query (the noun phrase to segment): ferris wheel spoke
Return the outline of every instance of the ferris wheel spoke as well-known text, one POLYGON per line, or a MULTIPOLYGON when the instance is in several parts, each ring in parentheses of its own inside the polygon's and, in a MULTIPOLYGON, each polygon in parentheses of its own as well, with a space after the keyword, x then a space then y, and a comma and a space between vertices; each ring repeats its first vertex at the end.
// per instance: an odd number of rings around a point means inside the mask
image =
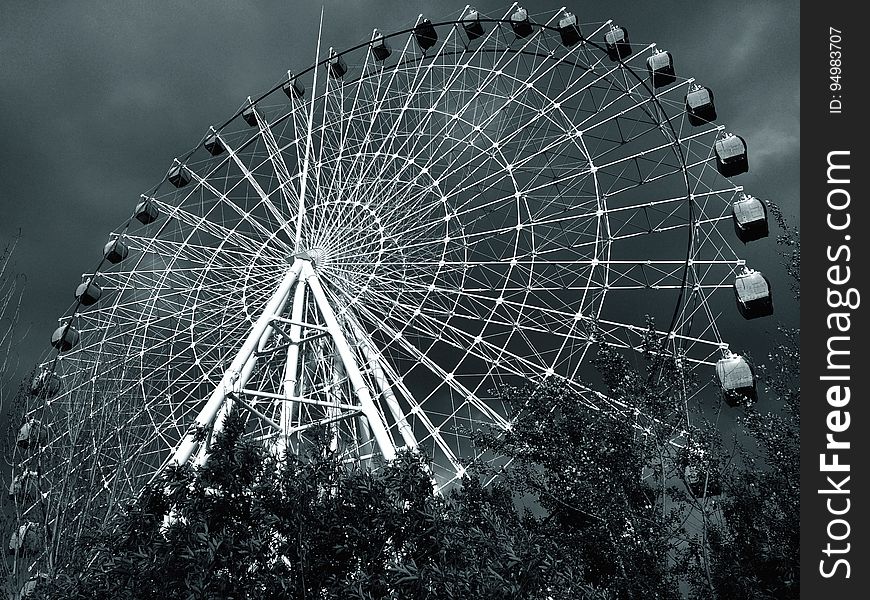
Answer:
MULTIPOLYGON (((686 196, 671 197, 663 199, 646 201, 636 204, 620 204, 612 201, 619 197, 615 195, 609 198, 608 207, 604 209, 602 214, 606 214, 610 220, 622 213, 627 213, 626 221, 632 220, 636 218, 643 218, 648 225, 646 230, 654 232, 660 230, 669 218, 677 218, 681 213, 686 201, 686 196), (656 226, 649 217, 648 211, 660 211, 661 215, 656 226), (667 212, 659 210, 667 207, 667 212)), ((562 227, 561 231, 571 231, 568 227, 573 223, 583 223, 595 218, 599 215, 598 210, 594 209, 583 212, 576 212, 584 209, 585 205, 578 205, 570 210, 568 206, 560 210, 559 216, 541 218, 530 223, 531 226, 562 227)), ((730 192, 741 192, 743 187, 737 187, 693 194, 693 199, 697 200, 707 196, 717 197, 730 192)), ((698 223, 710 224, 729 217, 722 216, 709 219, 699 220, 698 223)), ((718 207, 718 211, 723 211, 727 206, 723 204, 718 207)), ((679 216, 680 221, 684 221, 684 217, 679 216)), ((503 197, 502 202, 508 200, 503 197)))
MULTIPOLYGON (((173 265, 193 265, 210 268, 214 266, 219 267, 234 267, 243 271, 249 253, 241 249, 233 249, 226 247, 216 247, 189 241, 192 236, 188 236, 186 240, 182 241, 167 239, 146 238, 139 235, 127 234, 124 239, 128 241, 130 250, 161 257, 173 265)), ((283 257, 278 256, 269 259, 274 265, 282 264, 283 257)))
MULTIPOLYGON (((231 156, 214 163, 205 163, 200 166, 205 173, 200 176, 192 163, 181 165, 192 180, 199 181, 208 180, 211 190, 198 185, 193 186, 186 191, 181 189, 161 195, 156 198, 170 204, 181 207, 195 213, 202 213, 215 204, 226 200, 233 208, 239 223, 243 223, 247 213, 257 216, 271 226, 276 225, 266 218, 271 216, 268 206, 262 216, 255 212, 261 198, 253 199, 244 189, 244 183, 251 183, 245 178, 231 172, 230 165, 235 163, 231 156), (223 188, 225 192, 208 194, 205 192, 211 192, 217 187, 223 188)), ((261 153, 252 147, 252 142, 260 138, 256 137, 246 141, 243 147, 252 154, 250 161, 264 163, 268 159, 256 157, 261 153)), ((260 168, 255 163, 250 170, 243 163, 241 171, 247 170, 252 173, 260 168)), ((216 133, 221 140, 227 140, 226 136, 216 133)), ((235 149, 236 159, 240 150, 235 149)), ((224 216, 225 223, 230 216, 224 216)), ((182 164, 176 158, 176 164, 182 164)), ((282 222, 280 216, 276 222, 282 222)))
MULTIPOLYGON (((411 343, 394 328, 384 321, 376 321, 377 327, 394 338, 402 348, 423 365, 444 380, 447 385, 477 409, 490 418, 501 428, 509 428, 509 422, 485 403, 476 395, 469 390, 454 377, 424 353, 411 343)), ((366 313, 367 318, 374 316, 366 313)))
MULTIPOLYGON (((418 70, 414 73, 419 82, 415 87, 409 86, 408 99, 402 106, 394 123, 384 139, 389 140, 398 133, 398 126, 403 122, 406 115, 410 114, 411 100, 420 96, 419 91, 427 77, 431 77, 440 55, 450 38, 442 43, 438 54, 432 59, 420 78, 418 70)), ((457 62, 450 66, 452 70, 446 77, 446 82, 442 85, 437 97, 433 99, 428 99, 428 105, 433 107, 441 104, 462 70, 457 62)), ((423 110, 418 106, 414 110, 418 112, 425 112, 426 116, 416 124, 417 128, 427 128, 430 117, 436 111, 423 110)), ((410 149, 405 147, 410 140, 416 142, 421 136, 407 136, 401 146, 394 148, 394 152, 400 151, 404 154, 411 155, 410 149)), ((433 132, 432 139, 438 139, 445 131, 433 132)), ((489 77, 496 77, 497 69, 491 69, 489 77)), ((473 100, 468 101, 462 110, 467 110, 473 100)), ((384 172, 379 172, 373 177, 380 178, 384 172)), ((479 49, 472 54, 472 59, 477 55, 479 49)), ((526 45, 530 44, 534 40, 529 40, 526 45)), ((511 56, 519 56, 519 52, 511 56)), ((455 33, 451 30, 451 37, 455 33)), ((379 150, 383 150, 383 144, 379 150)))
POLYGON ((226 194, 218 190, 210 183, 191 170, 189 170, 193 179, 204 189, 210 192, 213 196, 221 201, 235 212, 241 217, 242 221, 250 225, 254 231, 261 235, 265 239, 269 239, 272 233, 261 223, 258 220, 251 218, 250 213, 244 210, 239 206, 226 194))
MULTIPOLYGON (((685 308, 680 316, 680 320, 683 325, 682 329, 686 334, 691 333, 696 337, 718 341, 719 350, 728 349, 728 344, 724 342, 716 322, 717 315, 713 314, 710 302, 710 290, 701 288, 694 291, 690 300, 686 303, 685 308), (697 314, 702 318, 702 324, 699 328, 695 322, 697 314), (689 306, 693 307, 689 311, 689 306)), ((719 357, 721 353, 717 353, 711 347, 706 358, 712 363, 714 359, 719 357)))
MULTIPOLYGON (((339 126, 338 152, 336 153, 336 161, 339 165, 343 165, 342 158, 346 149, 347 142, 358 142, 350 133, 356 131, 357 119, 364 117, 364 111, 368 109, 369 101, 366 97, 365 102, 361 102, 361 97, 362 85, 357 85, 354 90, 350 108, 345 119, 343 109, 339 115, 341 118, 339 126)), ((364 74, 368 71, 368 67, 372 59, 370 53, 366 53, 364 63, 361 70, 364 74)), ((332 181, 333 185, 337 179, 342 179, 343 171, 338 171, 338 177, 332 181)), ((349 170, 352 170, 354 164, 350 163, 349 170)))
MULTIPOLYGON (((250 186, 256 191, 262 205, 270 216, 275 219, 276 226, 280 229, 288 227, 288 222, 299 208, 291 199, 290 182, 291 177, 282 159, 280 163, 283 167, 281 173, 280 192, 288 209, 288 218, 278 209, 272 201, 270 195, 264 190, 251 171, 239 157, 238 150, 232 147, 228 140, 216 132, 215 134, 221 142, 232 160, 250 186)), ((281 152, 277 147, 277 142, 271 136, 269 151, 271 163, 277 166, 277 160, 274 156, 281 157, 281 152)), ((261 131, 264 126, 271 135, 271 131, 260 119, 259 113, 255 111, 261 131)))
MULTIPOLYGON (((400 406, 393 390, 395 378, 391 382, 387 375, 390 371, 371 338, 366 334, 351 313, 347 313, 348 320, 353 339, 362 353, 365 366, 369 371, 376 382, 376 386, 380 394, 388 406, 394 422, 404 440, 406 448, 416 449, 418 444, 412 429, 408 423, 405 415, 400 406)), ((418 406, 412 398, 413 406, 418 406)))
MULTIPOLYGON (((470 121, 464 121, 463 114, 471 107, 475 107, 481 92, 479 90, 474 92, 471 97, 461 109, 451 115, 451 121, 467 125, 464 137, 454 138, 446 125, 443 130, 431 138, 437 145, 428 155, 445 154, 442 145, 448 140, 452 141, 456 139, 456 146, 464 145, 468 143, 474 144, 475 137, 487 129, 494 117, 483 119, 475 118, 473 113, 470 121)), ((526 128, 535 126, 540 115, 536 115, 529 123, 520 123, 506 138, 499 135, 495 143, 509 143, 513 138, 523 134, 526 128)), ((445 165, 444 172, 466 172, 466 179, 472 175, 466 165, 458 165, 455 161, 445 165)), ((494 108, 486 113, 498 115, 508 102, 506 99, 502 106, 494 108)), ((424 146, 417 152, 417 157, 422 157, 428 148, 424 146)), ((457 185, 462 186, 462 180, 457 185)), ((478 181, 478 185, 484 182, 478 181)))
POLYGON ((205 233, 217 240, 225 240, 243 252, 255 252, 265 240, 252 237, 248 232, 242 232, 237 229, 229 228, 209 218, 217 207, 213 207, 204 215, 196 215, 181 207, 168 204, 155 198, 154 203, 170 219, 175 219, 180 223, 196 231, 205 233))
MULTIPOLYGON (((268 121, 254 107, 253 111, 256 119, 260 135, 264 142, 268 151, 268 156, 274 173, 278 180, 279 191, 290 214, 298 210, 298 200, 292 196, 291 175, 268 121)), ((246 173, 246 179, 251 174, 246 173)), ((279 214, 281 212, 274 210, 279 214)), ((264 199, 264 203, 268 201, 264 199)), ((282 222, 282 226, 286 224, 282 222)))
MULTIPOLYGON (((424 439, 431 439, 447 460, 454 473, 460 473, 464 471, 460 461, 454 451, 446 441, 427 413, 423 408, 421 403, 416 400, 414 393, 410 390, 405 382, 405 377, 399 374, 390 362, 385 359, 379 364, 385 372, 387 377, 387 382, 393 390, 399 392, 409 408, 403 418, 408 419, 413 419, 421 425, 426 433, 424 439)), ((415 436, 415 442, 418 448, 421 441, 415 436)))
MULTIPOLYGON (((156 323, 166 320, 170 322, 166 330, 161 336, 151 336, 155 341, 155 346, 137 350, 137 354, 144 355, 164 356, 166 361, 158 366, 163 369, 174 360, 179 359, 177 353, 173 352, 166 354, 158 351, 161 347, 172 348, 176 346, 176 342, 182 338, 189 338, 191 334, 187 327, 181 328, 172 324, 173 321, 182 322, 192 322, 193 308, 185 307, 182 313, 163 317, 159 315, 151 320, 142 320, 141 315, 131 314, 130 320, 137 328, 144 329, 150 328, 154 330, 156 323), (183 317, 186 312, 188 317, 183 317)), ((222 337, 212 340, 216 347, 224 347, 238 336, 247 326, 245 321, 241 321, 234 327, 223 326, 222 337)), ((107 337, 99 341, 101 347, 117 339, 122 349, 127 347, 126 339, 137 331, 133 330, 119 333, 115 338, 107 337)), ((211 318, 200 310, 195 315, 200 318, 204 329, 208 329, 211 318)), ((203 368, 203 373, 206 377, 219 365, 219 361, 215 360, 215 365, 208 369, 197 361, 196 366, 198 370, 203 368)), ((213 320, 216 326, 220 324, 224 308, 215 310, 213 320)), ((186 350, 194 347, 188 340, 183 346, 186 350)))
MULTIPOLYGON (((462 215, 460 214, 462 214, 461 210, 458 214, 462 215)), ((533 191, 540 191, 538 190, 530 190, 533 191)), ((503 199, 502 200, 503 202, 503 199)))
MULTIPOLYGON (((595 319, 571 310, 566 305, 565 310, 558 310, 545 305, 534 305, 533 299, 527 298, 522 301, 496 297, 480 292, 476 293, 463 290, 439 290, 440 293, 461 295, 483 303, 482 308, 489 321, 501 326, 516 327, 519 319, 504 317, 494 320, 496 306, 502 306, 519 314, 523 314, 528 318, 521 326, 529 327, 535 320, 534 315, 538 315, 537 319, 542 323, 534 332, 539 333, 552 333, 560 323, 571 323, 576 320, 584 321, 592 325, 605 326, 609 332, 623 331, 629 333, 633 339, 641 340, 643 335, 649 333, 649 328, 630 325, 607 319, 595 319)), ((708 344, 713 351, 719 348, 721 343, 716 339, 708 341, 695 337, 654 330, 655 335, 661 338, 671 335, 674 340, 682 343, 699 344, 708 344)), ((588 333, 578 334, 570 331, 569 335, 585 345, 589 340, 588 333)), ((445 315, 436 313, 430 316, 420 313, 439 323, 438 319, 443 319, 445 315)), ((470 319, 480 319, 480 314, 472 310, 466 317, 470 319)), ((620 347, 632 347, 623 342, 620 347)), ((541 365, 535 365, 539 370, 541 365)))
MULTIPOLYGON (((437 339, 455 348, 460 348, 483 361, 490 376, 497 370, 527 379, 529 372, 539 373, 537 377, 542 378, 555 374, 554 370, 538 362, 514 354, 501 345, 492 343, 481 335, 472 336, 469 332, 460 329, 446 328, 458 338, 439 335, 437 339)), ((403 350, 425 367, 430 368, 440 381, 445 381, 453 387, 477 409, 486 414, 493 410, 478 399, 473 390, 469 389, 457 382, 459 376, 456 372, 448 373, 438 365, 425 359, 426 354, 408 340, 409 336, 399 331, 383 320, 376 320, 377 327, 386 333, 393 341, 389 347, 403 350), (475 404, 472 399, 479 400, 475 404)), ((444 331, 442 324, 435 318, 429 318, 428 322, 434 326, 439 333, 444 331)), ((484 384, 485 378, 479 378, 475 390, 484 384)), ((599 400, 612 401, 608 397, 598 396, 599 400)), ((423 332, 423 339, 430 339, 430 334, 423 332)), ((510 428, 509 422, 505 422, 500 426, 510 428)), ((378 317, 372 314, 373 319, 378 317)))
MULTIPOLYGON (((586 279, 585 275, 577 275, 575 266, 608 267, 608 272, 613 275, 607 282, 608 289, 662 289, 682 287, 684 260, 654 260, 641 258, 633 260, 617 260, 583 259, 556 261, 543 259, 453 262, 416 263, 417 267, 452 267, 463 266, 469 270, 468 278, 474 281, 474 271, 489 267, 494 267, 486 270, 495 277, 483 276, 479 278, 479 288, 464 285, 461 292, 483 292, 492 290, 491 279, 501 279, 505 267, 512 267, 528 274, 526 281, 521 281, 519 273, 513 286, 504 287, 501 291, 519 291, 540 292, 564 290, 568 291, 604 287, 604 283, 581 283, 586 279), (620 284, 624 280, 630 282, 620 284)), ((717 278, 711 273, 714 267, 724 268, 729 276, 737 266, 742 266, 742 261, 704 260, 692 262, 695 266, 706 266, 704 281, 717 278)), ((720 288, 731 287, 729 284, 700 285, 707 288, 720 288)), ((448 292, 452 290, 437 286, 429 291, 448 292)), ((379 266, 388 267, 392 265, 381 262, 379 266)), ((408 281, 408 286, 414 287, 414 281, 408 281)), ((406 283, 406 279, 394 283, 406 283)), ((420 284, 421 291, 424 286, 420 284)))
MULTIPOLYGON (((377 133, 375 128, 383 122, 379 118, 381 112, 389 109, 389 101, 393 92, 397 90, 398 76, 405 72, 398 67, 387 70, 384 63, 376 70, 376 75, 366 74, 365 69, 360 79, 361 84, 359 88, 364 89, 370 94, 367 96, 368 102, 359 108, 361 112, 368 110, 370 115, 362 137, 363 144, 358 153, 351 162, 348 169, 349 177, 354 179, 363 177, 363 170, 366 164, 361 158, 362 155, 370 153, 370 146, 373 134, 377 133)), ((400 55, 404 57, 408 52, 412 36, 407 36, 400 55)))

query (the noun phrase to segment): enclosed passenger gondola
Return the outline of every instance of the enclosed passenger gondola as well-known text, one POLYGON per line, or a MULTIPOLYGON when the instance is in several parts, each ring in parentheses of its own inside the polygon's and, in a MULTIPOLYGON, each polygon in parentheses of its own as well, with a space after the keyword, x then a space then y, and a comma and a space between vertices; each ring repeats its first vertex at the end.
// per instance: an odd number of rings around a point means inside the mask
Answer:
POLYGON ((347 65, 343 57, 332 48, 329 48, 329 57, 327 61, 328 71, 330 76, 335 79, 341 79, 347 72, 347 65))
POLYGON ((726 177, 732 177, 747 172, 749 168, 746 141, 741 137, 731 133, 726 133, 723 137, 716 141, 714 146, 714 150, 716 157, 716 166, 720 174, 726 177))
POLYGON ((756 378, 753 367, 741 356, 732 354, 727 357, 720 359, 716 365, 716 373, 725 402, 733 407, 753 404, 757 399, 756 378))
POLYGON ((191 180, 191 176, 187 169, 181 164, 177 162, 170 170, 167 176, 170 183, 177 188, 183 187, 189 184, 191 180))
POLYGON ((467 14, 463 17, 462 22, 463 28, 470 42, 473 41, 483 36, 485 32, 482 24, 480 21, 480 15, 478 11, 472 8, 471 8, 467 14))
POLYGON ((653 87, 657 89, 671 84, 676 81, 676 76, 674 67, 673 58, 670 52, 656 49, 652 55, 647 58, 647 69, 653 87))
POLYGON ((19 502, 29 502, 35 499, 37 493, 38 473, 32 470, 28 470, 14 476, 11 481, 8 490, 8 496, 19 502))
POLYGON ((203 144, 204 148, 213 156, 217 156, 221 154, 225 151, 225 147, 216 132, 212 132, 205 140, 203 144))
POLYGON ((31 382, 30 389, 30 393, 34 396, 47 398, 51 398, 58 394, 61 388, 61 381, 58 374, 44 367, 39 373, 35 375, 31 382))
POLYGON ((41 425, 39 421, 33 418, 30 418, 22 424, 22 425, 19 429, 16 440, 16 445, 20 448, 25 449, 39 445, 37 441, 41 425))
POLYGON ((37 588, 41 583, 49 581, 49 576, 45 573, 38 573, 26 581, 19 590, 16 600, 25 600, 28 598, 35 597, 35 595, 37 588))
POLYGON ((715 121, 717 117, 714 101, 714 96, 712 91, 708 88, 697 85, 693 85, 691 89, 687 94, 685 98, 685 102, 688 121, 693 126, 700 126, 715 121))
POLYGON ((288 79, 282 86, 282 91, 290 100, 297 99, 301 99, 305 93, 305 88, 292 73, 293 72, 288 71, 288 79))
POLYGON ((254 104, 252 104, 242 112, 242 118, 248 125, 252 127, 257 126, 257 116, 254 104))
POLYGON ((605 36, 605 43, 608 56, 612 61, 619 61, 629 56, 632 52, 628 31, 626 28, 619 26, 612 26, 605 36))
POLYGON ((512 29, 515 35, 520 38, 525 38, 532 34, 533 30, 532 24, 529 18, 528 13, 524 8, 518 7, 516 11, 511 15, 510 20, 512 29))
POLYGON ((146 225, 156 221, 159 216, 159 210, 153 198, 143 197, 137 204, 134 211, 134 218, 144 225, 146 225))
POLYGON ((424 52, 435 45, 437 42, 438 36, 434 26, 429 19, 424 18, 416 25, 413 32, 415 40, 419 46, 424 52))
POLYGON ((120 239, 116 239, 114 240, 110 240, 104 247, 104 255, 106 260, 113 264, 121 263, 129 254, 129 249, 125 243, 120 239))
POLYGON ((582 37, 582 33, 578 23, 578 19, 574 13, 566 11, 560 19, 558 23, 558 30, 562 44, 567 47, 572 47, 581 41, 582 37))
POLYGON ((772 293, 769 280, 759 271, 748 269, 736 277, 734 284, 735 295, 739 312, 745 319, 752 319, 772 315, 773 311, 772 293))
POLYGON ((769 236, 769 229, 767 209, 765 203, 752 196, 744 194, 732 204, 732 215, 735 232, 739 240, 746 243, 769 236))
POLYGON ((16 528, 11 535, 8 548, 9 554, 14 555, 30 555, 36 553, 40 550, 40 546, 42 539, 42 525, 29 521, 16 528))
POLYGON ((90 306, 98 302, 102 294, 102 290, 100 286, 96 284, 93 280, 88 280, 78 285, 75 291, 75 298, 84 306, 90 306))
POLYGON ((64 352, 70 350, 78 344, 79 340, 79 332, 71 326, 66 325, 62 325, 56 329, 51 336, 51 342, 52 346, 59 350, 64 352))
POLYGON ((381 62, 387 59, 391 55, 392 51, 391 47, 387 39, 383 36, 384 35, 375 28, 370 45, 370 49, 375 60, 381 62))

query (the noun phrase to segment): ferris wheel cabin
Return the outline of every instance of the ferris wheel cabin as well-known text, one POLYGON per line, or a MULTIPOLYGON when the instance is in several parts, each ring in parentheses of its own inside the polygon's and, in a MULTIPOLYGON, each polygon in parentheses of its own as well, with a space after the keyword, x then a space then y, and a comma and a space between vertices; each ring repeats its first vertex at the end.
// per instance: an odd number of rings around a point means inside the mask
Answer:
POLYGON ((128 257, 129 252, 129 248, 124 242, 119 239, 115 239, 108 242, 104 247, 104 256, 107 261, 113 264, 119 263, 128 257))
POLYGON ((746 243, 769 236, 769 230, 767 210, 764 202, 752 196, 744 194, 741 198, 735 201, 732 206, 732 216, 736 235, 741 242, 746 243))
POLYGON ((57 374, 47 369, 43 369, 40 373, 35 376, 31 382, 30 391, 31 395, 36 396, 42 396, 48 398, 52 397, 60 391, 61 387, 61 380, 57 374))
POLYGON ((665 51, 655 50, 653 54, 646 60, 647 68, 652 85, 656 89, 672 84, 676 81, 676 76, 673 62, 673 58, 670 52, 665 51))
POLYGON ((305 92, 305 88, 302 83, 298 81, 292 72, 288 71, 288 81, 282 85, 282 90, 287 97, 292 100, 295 99, 299 99, 303 97, 305 92))
POLYGON ((225 147, 216 133, 213 133, 207 137, 203 143, 203 146, 211 156, 217 156, 221 154, 225 151, 225 147))
POLYGON ((146 225, 156 221, 159 216, 159 210, 153 198, 144 197, 137 204, 134 211, 134 218, 144 225, 146 225))
POLYGON ((16 440, 16 444, 19 448, 26 449, 30 447, 32 443, 37 443, 37 433, 39 429, 40 421, 32 418, 24 422, 20 428, 16 440))
MULTIPOLYGON (((175 164, 170 170, 167 176, 168 181, 177 188, 183 187, 189 184, 191 180, 191 175, 184 166, 180 164, 175 164)), ((253 115, 253 108, 250 109, 253 115)))
POLYGON ((53 347, 63 352, 70 350, 78 344, 79 340, 79 332, 71 326, 66 325, 62 325, 53 332, 51 339, 51 343, 53 347))
POLYGON ((741 356, 733 354, 716 362, 716 372, 725 401, 730 406, 735 407, 754 403, 757 399, 756 377, 752 366, 741 356))
POLYGON ((102 289, 95 283, 91 280, 82 282, 76 289, 75 294, 76 299, 84 306, 90 306, 98 302, 102 294, 102 289))
POLYGON ((728 177, 732 177, 749 171, 746 141, 742 137, 727 132, 723 137, 715 142, 714 151, 716 155, 716 161, 717 169, 721 175, 728 177))
POLYGON ((628 31, 625 27, 613 26, 605 36, 605 43, 608 56, 611 61, 619 61, 629 56, 632 52, 628 31))
POLYGON ((438 39, 437 33, 431 21, 424 17, 414 28, 414 37, 418 45, 424 52, 435 45, 438 39))
POLYGON ((242 118, 249 126, 253 127, 257 125, 257 118, 255 110, 255 106, 252 104, 242 112, 242 118))
POLYGON ((528 37, 533 32, 533 28, 529 19, 528 12, 524 9, 518 6, 518 10, 513 13, 510 18, 511 26, 516 36, 520 38, 528 37))
POLYGON ((335 79, 340 79, 347 73, 347 64, 341 55, 337 54, 333 48, 330 48, 328 62, 327 60, 328 71, 331 77, 335 79))
POLYGON ((21 525, 12 533, 8 547, 8 553, 11 555, 28 555, 40 552, 43 533, 42 525, 31 521, 27 521, 21 525))
POLYGON ((686 111, 689 123, 693 126, 700 126, 715 121, 717 117, 716 109, 715 109, 713 92, 708 88, 696 85, 688 93, 685 98, 686 111))
POLYGON ((576 15, 572 12, 566 11, 558 23, 558 29, 562 44, 567 47, 572 47, 581 41, 582 35, 576 15))
POLYGON ((753 319, 774 314, 771 290, 769 280, 759 271, 749 269, 735 278, 734 287, 735 295, 739 312, 746 319, 753 319))
POLYGON ((8 490, 8 496, 13 499, 19 502, 29 502, 35 500, 38 492, 37 486, 38 482, 38 473, 32 470, 28 470, 13 477, 8 490))
POLYGON ((375 29, 370 44, 370 50, 375 60, 381 62, 387 59, 392 54, 392 50, 387 40, 382 33, 375 29))
POLYGON ((480 21, 480 13, 474 9, 470 9, 468 13, 463 17, 462 22, 463 28, 470 42, 484 36, 484 29, 482 24, 480 21))
POLYGON ((49 578, 48 574, 39 572, 26 581, 19 590, 17 598, 18 600, 29 598, 34 595, 40 582, 47 582, 49 578))

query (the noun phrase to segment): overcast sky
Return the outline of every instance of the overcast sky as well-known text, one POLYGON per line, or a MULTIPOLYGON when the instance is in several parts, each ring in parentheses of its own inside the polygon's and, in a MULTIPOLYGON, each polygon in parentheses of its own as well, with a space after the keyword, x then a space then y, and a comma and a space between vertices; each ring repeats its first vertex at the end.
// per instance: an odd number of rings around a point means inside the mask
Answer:
MULTIPOLYGON (((245 98, 270 88, 290 69, 300 71, 313 61, 320 6, 310 2, 178 1, 69 1, 61 2, 4 2, 0 10, 0 208, 0 247, 21 231, 15 264, 28 278, 22 325, 32 330, 21 347, 20 363, 27 368, 49 350, 48 337, 69 304, 81 273, 93 269, 109 233, 128 217, 140 194, 157 184, 173 159, 195 145, 209 126, 229 118, 245 98)), ((654 42, 673 53, 678 75, 692 76, 715 91, 719 121, 748 140, 751 171, 739 181, 755 196, 774 199, 797 224, 799 200, 799 40, 798 2, 691 2, 687 0, 600 2, 585 0, 573 6, 583 23, 611 19, 628 28, 633 42, 654 42)), ((373 27, 388 31, 412 27, 418 12, 437 20, 460 14, 462 3, 343 0, 325 3, 324 46, 345 47, 368 39, 373 27)), ((773 276, 779 317, 796 323, 796 307, 788 302, 787 281, 778 274, 772 241, 740 250, 747 260, 773 276)), ((773 329, 774 321, 750 325, 736 318, 729 339, 773 329)), ((510 3, 482 1, 474 5, 487 16, 502 17, 510 3)), ((531 13, 554 12, 561 4, 528 1, 525 6, 531 13)))

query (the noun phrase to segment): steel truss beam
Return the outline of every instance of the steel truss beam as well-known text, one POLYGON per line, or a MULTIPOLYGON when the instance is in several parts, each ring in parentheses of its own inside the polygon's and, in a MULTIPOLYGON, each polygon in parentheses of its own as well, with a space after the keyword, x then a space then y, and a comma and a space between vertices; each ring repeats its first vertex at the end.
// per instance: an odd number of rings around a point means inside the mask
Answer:
MULTIPOLYGON (((250 329, 246 338, 172 457, 172 464, 185 465, 196 453, 196 464, 205 464, 213 435, 220 431, 224 420, 236 404, 275 431, 274 448, 283 451, 289 447, 289 437, 316 425, 329 424, 361 416, 357 425, 361 440, 368 444, 370 432, 382 456, 389 461, 396 456, 396 446, 375 398, 380 396, 389 410, 405 447, 416 449, 417 441, 392 390, 378 351, 356 321, 348 317, 349 333, 361 356, 354 350, 321 283, 314 265, 306 255, 295 257, 279 285, 250 329), (330 338, 334 352, 332 368, 335 372, 330 388, 348 382, 351 392, 351 402, 327 402, 304 397, 301 380, 306 359, 300 348, 304 343, 330 338), (256 370, 259 358, 271 353, 267 346, 279 323, 289 324, 289 342, 281 346, 287 350, 280 393, 248 388, 248 384, 256 370), (300 407, 304 405, 330 408, 327 417, 302 424, 300 407), (274 403, 280 415, 277 422, 255 407, 256 398, 274 403), (311 315, 306 313, 306 306, 311 307, 323 322, 309 323, 311 315), (364 377, 360 359, 364 361, 372 379, 371 383, 364 377), (305 330, 316 330, 318 334, 304 336, 305 330)), ((324 354, 319 362, 328 363, 324 354)))

